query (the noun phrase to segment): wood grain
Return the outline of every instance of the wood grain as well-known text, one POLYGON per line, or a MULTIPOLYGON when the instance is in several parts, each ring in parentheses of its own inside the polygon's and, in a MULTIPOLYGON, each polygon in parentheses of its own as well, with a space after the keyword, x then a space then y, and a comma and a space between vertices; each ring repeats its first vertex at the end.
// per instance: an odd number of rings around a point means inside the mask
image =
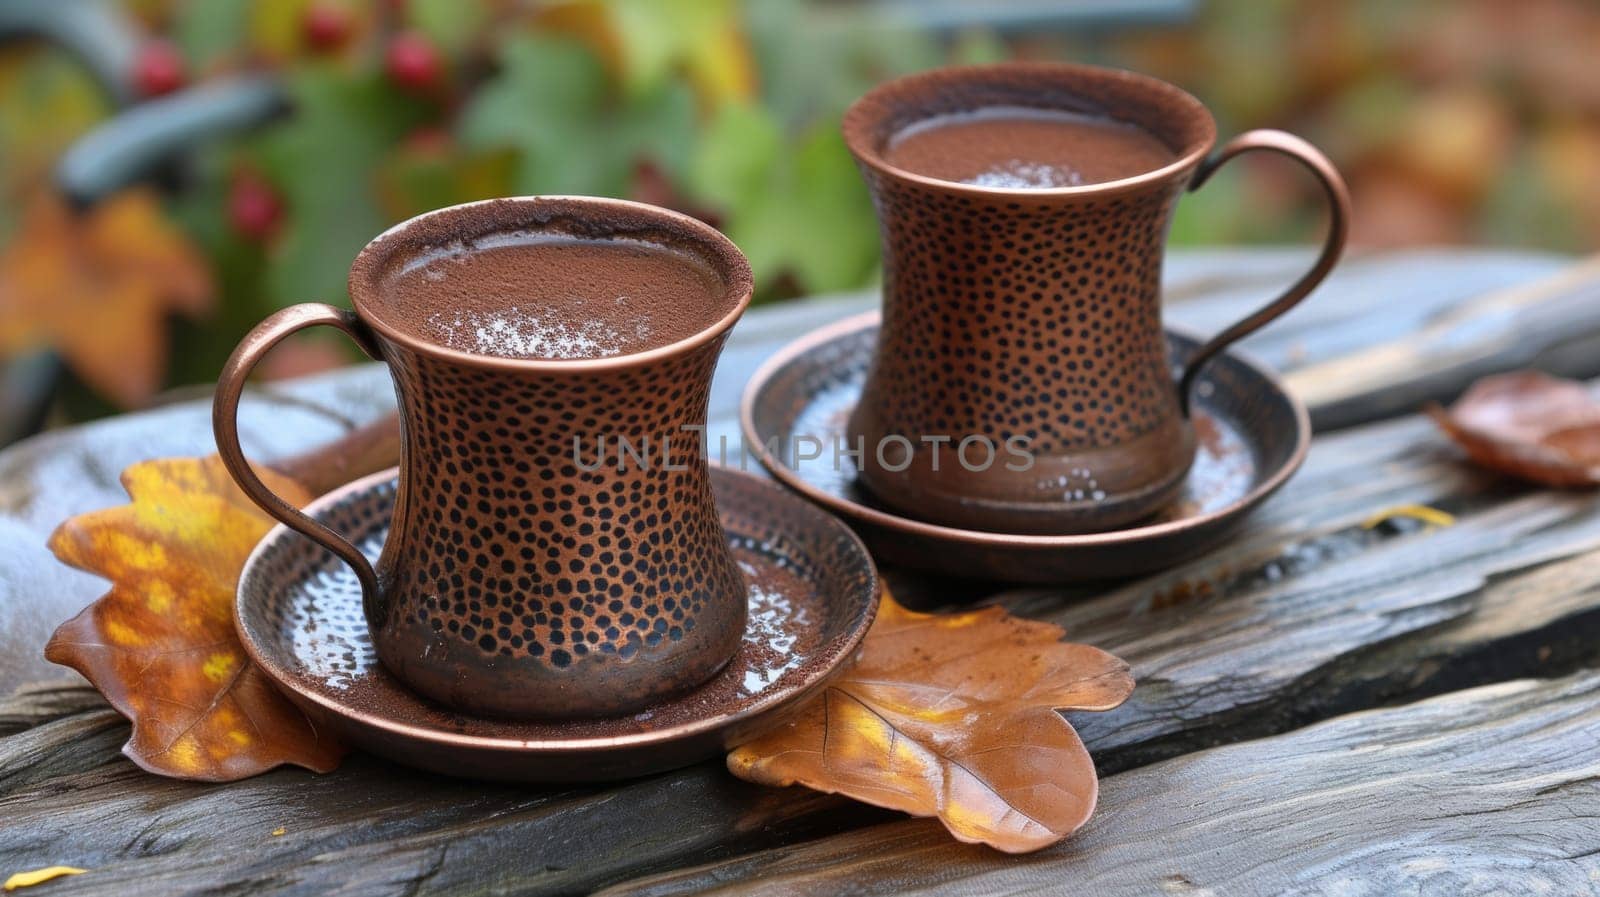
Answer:
MULTIPOLYGON (((543 791, 424 776, 365 757, 324 778, 288 770, 223 788, 171 782, 141 774, 115 753, 127 730, 91 693, 33 657, 50 628, 103 590, 101 582, 58 566, 41 547, 45 533, 66 515, 123 501, 116 471, 141 457, 209 451, 209 408, 192 403, 44 436, 0 455, 0 540, 9 547, 0 580, 0 703, 0 836, 0 872, 66 862, 95 871, 50 886, 55 893, 575 893, 687 865, 719 861, 890 820, 894 816, 805 791, 764 789, 734 781, 714 763, 604 790, 543 791)), ((1073 716, 1105 774, 1108 785, 1170 765, 1151 763, 1206 747, 1282 733, 1348 712, 1515 677, 1556 675, 1596 662, 1600 643, 1600 522, 1594 494, 1539 493, 1477 473, 1423 419, 1408 417, 1318 438, 1305 470, 1221 552, 1179 570, 1096 592, 1061 589, 1011 590, 996 596, 1018 613, 1049 619, 1133 662, 1141 684, 1129 704, 1111 714, 1073 716), (1367 528, 1368 517, 1404 504, 1427 504, 1457 515, 1457 526, 1433 531, 1404 518, 1367 528)), ((1425 253, 1358 260, 1252 348, 1276 364, 1304 367, 1391 340, 1487 289, 1550 274, 1563 263, 1546 257, 1425 253)), ((367 367, 274 388, 245 407, 246 446, 263 458, 284 457, 348 432, 392 409, 392 389, 382 368, 367 367)), ((1175 317, 1212 331, 1264 297, 1304 262, 1295 253, 1180 256, 1174 266, 1175 317)), ((755 311, 737 330, 713 390, 713 433, 732 429, 731 410, 752 367, 803 330, 863 307, 868 297, 847 297, 755 311)), ((894 576, 903 596, 934 604, 993 595, 996 587, 894 576)), ((1594 759, 1593 737, 1572 753, 1594 759)))
MULTIPOLYGON (((1062 623, 1074 637, 1106 647, 1132 662, 1141 683, 1128 705, 1106 714, 1073 716, 1105 774, 1203 747, 1278 732, 1352 710, 1513 676, 1550 674, 1594 660, 1600 641, 1600 520, 1593 495, 1535 492, 1487 478, 1464 466, 1424 420, 1405 419, 1321 439, 1301 476, 1225 554, 1085 600, 1078 592, 1033 588, 1000 596, 1017 612, 1062 623), (1361 524, 1376 512, 1407 503, 1432 504, 1457 514, 1455 527, 1431 531, 1403 518, 1368 529, 1361 524)), ((384 893, 401 881, 464 889, 481 876, 523 893, 571 893, 657 870, 883 820, 884 815, 806 791, 773 791, 742 785, 711 764, 606 791, 550 793, 419 776, 364 758, 325 778, 281 772, 225 789, 200 789, 135 774, 113 752, 125 730, 92 708, 33 729, 14 784, 0 783, 0 814, 38 837, 0 837, 0 861, 16 866, 68 860, 100 870, 71 882, 72 892, 113 893, 156 880, 174 888, 321 890, 347 878, 353 893, 384 893), (138 825, 156 847, 127 842, 120 828, 153 804, 161 811, 138 825), (83 727, 113 726, 101 740, 84 737, 83 727), (268 838, 279 824, 294 834, 268 838)))
POLYGON ((1015 612, 1060 623, 1072 637, 1106 648, 1132 664, 1139 687, 1124 708, 1075 720, 1103 769, 1116 770, 1203 747, 1291 728, 1333 714, 1510 677, 1545 675, 1600 661, 1600 501, 1595 492, 1562 493, 1526 488, 1470 468, 1427 420, 1413 417, 1348 431, 1316 441, 1303 473, 1224 552, 1082 601, 1071 590, 1029 589, 999 596, 1015 612), (1455 515, 1456 525, 1437 530, 1404 516, 1370 527, 1371 517, 1408 505, 1432 506, 1455 515))
POLYGON ((1194 754, 1110 778, 1104 785, 1102 811, 1080 837, 1021 859, 966 845, 953 845, 927 820, 905 821, 632 883, 604 892, 609 897, 663 897, 679 894, 993 895, 1080 893, 1106 897, 1139 895, 1594 894, 1600 887, 1600 750, 1600 673, 1551 682, 1515 681, 1456 693, 1411 706, 1353 714, 1277 737, 1194 754))
POLYGON ((1315 422, 1319 428, 1330 429, 1391 414, 1409 412, 1429 401, 1449 401, 1474 380, 1495 372, 1532 366, 1581 377, 1594 377, 1600 353, 1600 258, 1599 254, 1540 279, 1489 292, 1437 314, 1403 340, 1389 341, 1295 370, 1289 385, 1316 411, 1315 422))
MULTIPOLYGON (((0 695, 32 681, 71 678, 71 674, 45 662, 37 649, 57 624, 75 614, 104 589, 100 580, 57 563, 44 546, 50 532, 64 517, 125 502, 117 474, 130 464, 155 457, 204 454, 214 449, 208 398, 43 434, 0 452, 0 545, 7 546, 0 595, 0 695)), ((1484 292, 1531 281, 1568 268, 1568 260, 1542 254, 1432 250, 1367 256, 1347 260, 1302 307, 1244 342, 1244 347, 1273 366, 1290 371, 1392 341, 1484 292)), ((241 406, 240 439, 253 458, 267 460, 288 457, 328 442, 394 410, 393 386, 385 369, 375 363, 273 386, 253 392, 241 406)), ((1200 333, 1214 333, 1260 304, 1306 267, 1306 253, 1289 250, 1173 252, 1166 267, 1170 321, 1200 333)), ((819 298, 752 310, 734 331, 713 382, 708 438, 738 440, 737 401, 752 371, 776 350, 809 329, 874 306, 875 296, 863 293, 819 298)), ((1600 375, 1600 352, 1585 361, 1600 375)))

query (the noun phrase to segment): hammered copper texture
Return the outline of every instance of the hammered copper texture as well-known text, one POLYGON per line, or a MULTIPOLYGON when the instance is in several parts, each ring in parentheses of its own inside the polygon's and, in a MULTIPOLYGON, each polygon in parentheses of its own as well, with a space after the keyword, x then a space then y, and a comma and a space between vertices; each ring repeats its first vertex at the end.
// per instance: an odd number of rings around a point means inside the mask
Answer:
POLYGON ((707 462, 685 426, 704 425, 710 380, 722 342, 720 338, 684 354, 651 364, 592 373, 534 373, 477 370, 386 342, 384 353, 396 379, 406 440, 404 485, 392 542, 376 565, 387 603, 380 648, 386 664, 425 693, 457 706, 507 713, 617 713, 703 681, 726 661, 744 626, 736 596, 744 590, 739 572, 725 548, 706 473, 707 462), (670 450, 670 460, 653 454, 644 466, 628 458, 618 471, 613 450, 603 468, 589 471, 600 439, 670 450), (491 677, 506 691, 485 701, 456 687, 464 671, 471 682, 491 677), (575 438, 588 448, 575 458, 575 438))
MULTIPOLYGON (((1198 453, 1193 471, 1174 500, 1134 524, 1111 532, 1061 535, 1003 534, 930 523, 898 512, 860 484, 856 467, 848 459, 836 467, 828 455, 802 462, 791 448, 840 439, 866 380, 880 330, 878 313, 866 313, 820 329, 787 346, 752 376, 741 405, 741 425, 746 443, 777 480, 842 517, 860 534, 881 562, 951 576, 1012 582, 1055 583, 1094 581, 1147 574, 1189 560, 1217 545, 1300 467, 1310 443, 1310 423, 1304 408, 1269 371, 1230 350, 1215 358, 1198 380, 1195 396, 1198 453)), ((1200 346, 1200 340, 1168 329, 1165 338, 1174 360, 1186 362, 1200 346)))
MULTIPOLYGON (((269 512, 345 557, 367 586, 366 614, 380 658, 397 676, 425 695, 462 710, 519 717, 608 715, 640 709, 706 681, 734 655, 746 625, 745 586, 718 520, 697 428, 705 427, 710 381, 728 329, 750 301, 749 265, 726 238, 696 220, 652 207, 615 200, 534 197, 472 203, 419 216, 374 239, 356 259, 349 279, 357 315, 322 306, 296 306, 270 318, 248 336, 225 371, 217 404, 219 446, 237 480, 269 512), (577 359, 501 358, 454 351, 420 335, 383 298, 386 272, 438 247, 471 247, 479 239, 529 232, 590 239, 625 239, 669 246, 700 258, 720 288, 687 301, 708 303, 714 324, 682 340, 627 355, 577 359), (393 532, 373 569, 335 534, 281 505, 251 476, 228 430, 243 374, 274 342, 308 322, 343 327, 391 367, 402 426, 402 464, 393 532)), ((702 313, 707 310, 657 307, 655 315, 702 313)))
MULTIPOLYGON (((361 610, 361 588, 350 567, 282 526, 270 532, 248 561, 241 577, 235 614, 241 638, 253 659, 313 717, 373 752, 448 774, 539 781, 593 780, 638 775, 706 758, 767 728, 833 676, 854 653, 871 622, 877 603, 878 582, 871 556, 846 526, 820 509, 757 477, 713 466, 709 473, 725 535, 724 548, 745 572, 749 586, 741 595, 752 619, 732 660, 707 683, 631 715, 558 721, 516 721, 463 714, 412 693, 380 664, 361 610)), ((315 502, 309 511, 375 557, 388 538, 397 490, 395 470, 356 482, 315 502)))
POLYGON ((1138 518, 1171 499, 1191 461, 1195 442, 1181 410, 1161 328, 1160 275, 1171 211, 1216 134, 1210 116, 1196 100, 1174 87, 1127 73, 1081 66, 1013 64, 940 70, 891 82, 870 92, 847 113, 843 130, 875 200, 885 250, 884 335, 849 432, 868 446, 862 476, 885 501, 929 520, 1017 531, 1107 527, 1138 518), (882 150, 897 131, 928 116, 971 111, 992 105, 1063 109, 1129 120, 1164 142, 1173 152, 1171 165, 1135 178, 1085 187, 1037 190, 979 188, 909 174, 882 161, 882 150), (870 448, 893 436, 983 437, 997 447, 1020 437, 1037 460, 1032 471, 1010 471, 998 465, 974 474, 946 461, 938 471, 925 450, 903 472, 878 464, 870 448))

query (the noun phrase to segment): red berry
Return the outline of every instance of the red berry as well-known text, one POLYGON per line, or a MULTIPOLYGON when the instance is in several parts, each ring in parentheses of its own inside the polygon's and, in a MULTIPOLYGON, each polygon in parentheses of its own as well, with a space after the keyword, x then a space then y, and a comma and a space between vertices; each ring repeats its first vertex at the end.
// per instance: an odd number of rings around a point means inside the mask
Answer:
POLYGON ((451 138, 449 132, 443 128, 435 126, 427 126, 415 129, 404 138, 403 145, 408 150, 422 156, 441 156, 449 151, 451 138))
POLYGON ((405 90, 422 91, 433 87, 440 78, 442 62, 439 53, 430 41, 419 32, 407 31, 396 35, 387 45, 385 57, 385 67, 390 79, 405 90))
POLYGON ((186 81, 186 68, 182 55, 171 42, 157 39, 148 42, 139 49, 134 63, 133 76, 136 87, 140 94, 147 97, 154 97, 170 93, 182 87, 186 81))
POLYGON ((256 242, 264 242, 273 236, 281 223, 283 215, 283 204, 271 184, 257 174, 245 173, 236 177, 232 183, 228 199, 228 213, 229 223, 236 232, 247 239, 256 242))
POLYGON ((342 5, 328 2, 313 2, 304 11, 301 24, 305 42, 314 49, 325 52, 335 50, 347 43, 353 32, 353 18, 348 9, 342 5))

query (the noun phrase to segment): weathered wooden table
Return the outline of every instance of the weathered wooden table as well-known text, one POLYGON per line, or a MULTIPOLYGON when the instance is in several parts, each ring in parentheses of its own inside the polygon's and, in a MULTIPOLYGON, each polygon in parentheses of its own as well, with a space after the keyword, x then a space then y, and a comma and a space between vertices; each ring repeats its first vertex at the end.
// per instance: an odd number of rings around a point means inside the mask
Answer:
MULTIPOLYGON (((926 604, 994 599, 1128 658, 1140 682, 1132 700, 1114 712, 1074 716, 1104 775, 1100 812, 1075 839, 1021 858, 954 843, 936 826, 802 790, 770 790, 735 781, 715 762, 617 786, 547 790, 429 777, 359 754, 328 777, 287 770, 221 787, 146 776, 117 753, 129 729, 89 688, 39 656, 50 629, 102 592, 101 582, 55 563, 42 544, 64 516, 125 501, 116 474, 136 459, 209 452, 209 407, 202 399, 39 437, 0 456, 0 874, 61 863, 94 871, 40 886, 38 894, 325 893, 679 893, 709 889, 782 893, 1384 894, 1600 894, 1600 671, 1600 504, 1595 495, 1533 490, 1472 470, 1415 409, 1428 397, 1449 397, 1486 370, 1532 364, 1589 377, 1600 375, 1600 269, 1549 256, 1432 252, 1352 258, 1306 306, 1250 343, 1311 403, 1320 431, 1306 469, 1216 556, 1142 580, 1086 590, 935 582, 888 570, 901 597, 926 604), (1459 522, 1438 530, 1401 517, 1368 527, 1369 518, 1408 503, 1444 509, 1459 522)), ((301 451, 380 414, 393 403, 384 371, 371 366, 266 390, 246 409, 246 445, 263 458, 301 451)), ((1179 254, 1169 268, 1171 320, 1211 331, 1299 270, 1298 253, 1179 254)), ((734 406, 748 372, 774 349, 810 327, 871 305, 855 295, 753 311, 737 329, 714 392, 714 431, 735 433, 734 406)))

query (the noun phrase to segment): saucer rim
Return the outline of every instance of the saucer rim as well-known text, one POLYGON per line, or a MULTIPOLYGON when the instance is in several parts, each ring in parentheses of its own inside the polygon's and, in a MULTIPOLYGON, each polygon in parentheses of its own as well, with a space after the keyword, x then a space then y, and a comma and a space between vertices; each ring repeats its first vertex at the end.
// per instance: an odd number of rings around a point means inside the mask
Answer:
MULTIPOLYGON (((731 714, 715 711, 704 717, 669 727, 612 736, 550 739, 476 735, 423 726, 372 713, 300 685, 300 680, 269 657, 244 626, 244 584, 247 573, 270 544, 288 535, 299 536, 282 523, 275 525, 256 545, 241 568, 233 603, 233 625, 248 658, 294 702, 307 701, 336 718, 395 736, 445 747, 533 755, 565 755, 612 749, 624 750, 671 744, 725 731, 803 701, 836 677, 857 654, 881 607, 883 580, 875 559, 858 534, 837 517, 759 476, 711 462, 711 475, 741 479, 755 488, 772 489, 816 512, 865 559, 870 577, 866 591, 871 593, 852 625, 840 638, 826 642, 811 674, 790 688, 782 689, 731 714)), ((354 480, 315 499, 303 509, 309 516, 351 495, 399 477, 398 465, 354 480)), ((548 727, 558 720, 491 720, 504 725, 535 724, 548 727)))
MULTIPOLYGON (((752 374, 741 397, 739 412, 740 428, 752 454, 773 477, 808 500, 850 518, 906 534, 973 545, 1046 549, 1087 548, 1133 544, 1223 523, 1260 503, 1280 488, 1300 469, 1309 453, 1312 431, 1309 414, 1303 402, 1289 389, 1278 373, 1246 352, 1230 346, 1222 353, 1260 376, 1289 404, 1296 422, 1294 451, 1280 467, 1242 496, 1213 511, 1176 520, 1093 533, 1050 535, 1011 533, 968 529, 918 520, 862 504, 816 487, 768 451, 756 428, 754 418, 757 397, 778 372, 820 346, 881 323, 881 309, 854 314, 806 333, 772 355, 752 374)), ((1203 340, 1186 328, 1163 324, 1163 333, 1173 333, 1200 344, 1203 340)))

